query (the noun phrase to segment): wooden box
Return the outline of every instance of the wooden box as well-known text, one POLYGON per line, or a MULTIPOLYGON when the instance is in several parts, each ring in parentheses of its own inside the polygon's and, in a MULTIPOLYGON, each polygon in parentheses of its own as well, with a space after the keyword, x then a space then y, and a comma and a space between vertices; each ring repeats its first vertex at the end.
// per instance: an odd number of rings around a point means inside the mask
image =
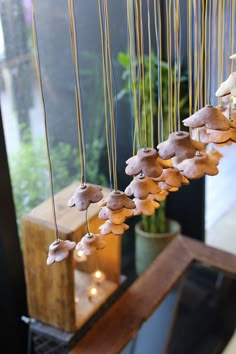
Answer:
MULTIPOLYGON (((95 255, 90 256, 86 262, 82 263, 80 267, 75 266, 75 251, 71 252, 69 257, 65 261, 48 266, 46 264, 47 255, 49 246, 54 240, 55 235, 52 217, 51 201, 48 200, 38 206, 22 218, 22 231, 23 253, 27 290, 27 296, 29 315, 33 318, 66 331, 72 332, 80 328, 97 309, 118 287, 120 282, 121 245, 121 241, 120 237, 110 236, 106 237, 107 246, 103 250, 95 252, 95 255), (95 272, 98 266, 106 275, 106 280, 99 288, 100 295, 93 301, 89 300, 87 294, 87 288, 91 283, 91 272, 95 272)), ((55 195, 56 212, 59 234, 60 239, 68 239, 77 242, 86 234, 85 220, 85 212, 81 212, 74 208, 68 208, 67 202, 74 192, 79 183, 74 183, 55 195)), ((98 206, 95 204, 91 204, 88 211, 90 230, 95 233, 98 232, 98 227, 104 222, 98 219, 98 206)), ((105 189, 104 193, 105 195, 109 192, 105 189)))

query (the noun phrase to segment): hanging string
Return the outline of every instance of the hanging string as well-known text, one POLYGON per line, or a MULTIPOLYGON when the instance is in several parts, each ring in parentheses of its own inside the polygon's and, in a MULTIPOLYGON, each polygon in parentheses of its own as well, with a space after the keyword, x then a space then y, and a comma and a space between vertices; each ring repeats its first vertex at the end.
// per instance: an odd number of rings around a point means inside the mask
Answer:
POLYGON ((136 149, 136 135, 137 137, 138 149, 141 145, 140 140, 140 134, 137 134, 137 132, 140 132, 140 128, 138 116, 137 100, 136 79, 134 63, 133 59, 134 57, 133 39, 132 34, 131 21, 130 8, 129 1, 127 1, 127 22, 128 26, 129 42, 129 49, 130 65, 131 81, 133 97, 133 101, 134 119, 135 125, 134 123, 133 142, 133 155, 135 155, 136 149))
POLYGON ((108 121, 107 102, 107 97, 106 80, 105 59, 105 58, 104 38, 103 33, 104 33, 101 8, 100 0, 98 0, 98 9, 99 15, 100 33, 101 44, 102 60, 102 68, 103 86, 104 110, 105 128, 106 146, 107 150, 108 168, 110 187, 111 190, 112 188, 112 180, 111 161, 110 143, 109 134, 109 125, 108 121))
MULTIPOLYGON (((235 13, 235 0, 231 0, 231 31, 230 35, 231 41, 231 55, 234 54, 234 29, 235 13)), ((232 60, 231 63, 231 72, 235 71, 234 70, 234 61, 236 60, 232 60)))
POLYGON ((109 106, 110 116, 111 139, 112 162, 113 178, 114 191, 118 191, 117 170, 117 162, 116 139, 116 131, 114 111, 113 92, 113 77, 112 62, 110 42, 110 33, 109 16, 107 0, 103 0, 104 17, 105 17, 104 23, 105 33, 105 55, 106 73, 106 77, 109 106))
POLYGON ((45 104, 42 82, 41 71, 40 59, 38 49, 38 42, 37 29, 35 17, 35 5, 34 0, 32 2, 32 31, 33 43, 35 54, 34 58, 37 78, 39 89, 42 107, 43 115, 44 128, 45 134, 46 148, 48 167, 49 178, 50 190, 50 195, 52 211, 53 219, 55 230, 55 238, 58 243, 59 241, 59 235, 57 223, 56 211, 54 195, 54 189, 52 171, 52 167, 49 146, 49 140, 48 133, 47 120, 45 104))
POLYGON ((193 86, 192 79, 192 29, 192 0, 188 0, 188 82, 189 102, 189 116, 191 116, 192 112, 192 106, 193 108, 192 100, 193 96, 192 91, 193 86))
POLYGON ((176 20, 178 25, 177 28, 177 35, 178 33, 176 45, 177 61, 177 107, 176 130, 180 131, 181 130, 181 126, 180 107, 180 89, 181 69, 181 48, 182 42, 181 37, 182 39, 181 32, 182 28, 181 26, 180 7, 179 0, 177 0, 177 5, 176 14, 177 18, 176 20))
POLYGON ((199 93, 199 108, 202 108, 203 104, 204 92, 204 81, 203 83, 204 77, 203 79, 204 73, 204 49, 205 41, 204 43, 205 37, 204 29, 205 23, 205 2, 200 3, 200 1, 198 1, 198 15, 202 17, 199 18, 199 27, 200 31, 199 36, 199 44, 200 49, 199 62, 198 66, 199 70, 198 72, 199 74, 199 87, 198 85, 199 93))
POLYGON ((212 4, 211 0, 209 0, 209 4, 208 19, 208 44, 207 42, 208 48, 208 59, 207 68, 208 72, 207 87, 207 92, 206 92, 208 95, 207 100, 208 98, 208 104, 211 104, 211 76, 212 78, 211 71, 211 64, 212 66, 211 58, 211 54, 213 49, 211 45, 212 41, 211 42, 211 37, 212 31, 211 33, 212 27, 212 21, 211 23, 212 17, 212 4))
POLYGON ((136 37, 137 57, 137 86, 138 106, 138 135, 140 143, 140 147, 144 145, 142 138, 141 115, 141 52, 140 35, 139 16, 138 4, 136 0, 135 2, 135 7, 134 5, 135 15, 135 31, 136 37))
MULTIPOLYGON (((219 11, 217 12, 218 18, 218 51, 217 55, 218 59, 218 88, 222 81, 222 79, 221 81, 222 75, 222 58, 221 54, 222 50, 222 15, 221 11, 222 7, 222 0, 219 0, 217 10, 219 11)), ((218 106, 221 106, 222 99, 219 96, 218 101, 218 106)))
POLYGON ((214 35, 214 29, 213 27, 216 22, 217 24, 217 6, 218 2, 213 0, 212 1, 212 27, 211 27, 212 39, 213 44, 212 47, 212 58, 211 56, 212 62, 211 61, 212 68, 217 68, 217 75, 215 74, 211 75, 211 84, 214 89, 217 87, 218 87, 218 64, 218 59, 217 44, 218 46, 217 39, 217 35, 214 35))
POLYGON ((75 89, 76 105, 76 109, 77 127, 78 133, 79 155, 80 159, 81 177, 81 184, 86 183, 86 167, 85 148, 84 133, 83 122, 82 103, 80 83, 79 72, 78 58, 77 37, 76 24, 75 19, 74 4, 74 0, 68 0, 68 5, 70 24, 70 29, 71 41, 72 51, 73 65, 75 77, 75 89))
POLYGON ((171 56, 171 35, 172 31, 171 20, 171 5, 172 1, 170 0, 168 5, 168 0, 166 0, 166 33, 168 33, 167 40, 167 55, 168 75, 168 117, 169 133, 173 131, 172 120, 172 75, 171 56))
POLYGON ((197 13, 197 11, 196 0, 193 0, 193 4, 194 24, 194 109, 196 112, 199 108, 199 88, 198 90, 199 84, 199 69, 198 65, 199 61, 198 38, 198 23, 199 19, 197 13))
POLYGON ((148 11, 147 9, 148 15, 148 44, 149 62, 149 85, 150 111, 150 131, 148 132, 148 136, 150 136, 150 142, 148 142, 148 145, 152 147, 154 146, 154 142, 153 140, 154 136, 153 127, 153 107, 152 88, 152 55, 151 38, 150 19, 150 1, 148 0, 147 6, 148 4, 148 11))
POLYGON ((161 42, 162 34, 160 8, 160 3, 158 0, 155 0, 154 1, 154 16, 155 36, 156 40, 157 62, 157 82, 158 102, 157 101, 158 109, 157 107, 158 115, 157 125, 158 129, 158 143, 162 142, 163 140, 163 128, 164 130, 163 121, 163 114, 162 93, 162 70, 161 66, 162 54, 162 49, 161 42), (157 25, 157 17, 158 19, 158 28, 157 25))
POLYGON ((173 98, 173 130, 176 131, 177 129, 177 123, 176 125, 177 117, 177 59, 178 55, 177 53, 178 31, 177 12, 176 14, 177 7, 176 9, 177 1, 178 0, 173 0, 172 15, 173 19, 174 33, 173 39, 174 47, 174 72, 173 85, 174 89, 173 98))
POLYGON ((140 43, 140 56, 141 80, 140 80, 142 84, 141 86, 142 98, 142 117, 143 117, 142 121, 144 129, 144 148, 147 148, 147 123, 146 106, 145 87, 145 72, 144 53, 144 47, 143 32, 143 28, 142 9, 142 1, 139 1, 139 10, 138 8, 139 14, 139 23, 140 43))

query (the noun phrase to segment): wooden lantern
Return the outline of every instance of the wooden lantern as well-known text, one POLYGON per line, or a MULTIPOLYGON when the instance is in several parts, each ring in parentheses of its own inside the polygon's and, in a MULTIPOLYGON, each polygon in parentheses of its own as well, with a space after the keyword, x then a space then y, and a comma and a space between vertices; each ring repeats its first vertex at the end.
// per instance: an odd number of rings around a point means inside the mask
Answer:
MULTIPOLYGON (((22 218, 22 231, 23 253, 27 290, 27 297, 29 313, 30 316, 42 322, 66 331, 73 332, 79 329, 107 298, 117 289, 120 283, 121 247, 121 241, 120 237, 112 236, 106 236, 107 246, 102 250, 87 258, 86 262, 76 263, 75 251, 71 252, 70 256, 63 262, 47 266, 46 261, 48 251, 48 247, 55 237, 54 226, 52 219, 51 199, 49 199, 38 206, 22 218), (88 288, 92 283, 91 273, 95 271, 97 266, 106 276, 104 283, 99 285, 97 297, 91 300, 87 294, 88 288)), ((79 184, 74 183, 55 195, 55 199, 59 238, 63 240, 71 240, 78 242, 86 234, 85 217, 85 213, 79 211, 75 208, 69 208, 66 203, 72 195, 79 184)), ((90 232, 99 233, 98 227, 104 222, 98 218, 98 204, 91 204, 88 211, 89 217, 90 232)), ((106 195, 109 191, 105 189, 104 194, 106 195)))

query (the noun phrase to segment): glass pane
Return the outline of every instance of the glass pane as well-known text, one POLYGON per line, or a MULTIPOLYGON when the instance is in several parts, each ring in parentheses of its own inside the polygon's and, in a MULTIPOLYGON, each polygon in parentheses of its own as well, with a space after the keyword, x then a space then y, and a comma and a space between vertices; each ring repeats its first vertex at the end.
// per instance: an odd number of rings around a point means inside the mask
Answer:
MULTIPOLYGON (((27 213, 34 207, 49 197, 47 161, 41 101, 35 73, 33 53, 31 26, 31 0, 3 0, 1 4, 0 41, 0 54, 1 66, 0 70, 1 100, 5 135, 18 221, 18 224, 21 216, 27 213)), ((44 0, 36 1, 36 15, 38 42, 49 137, 49 143, 55 193, 80 177, 74 91, 74 75, 72 61, 69 19, 67 1, 58 0, 56 8, 54 3, 44 0)), ((96 184, 109 185, 107 155, 105 141, 104 114, 101 51, 97 3, 82 0, 75 3, 81 85, 86 146, 87 174, 88 181, 96 184)), ((126 51, 127 41, 126 2, 111 2, 109 6, 110 14, 110 30, 115 81, 115 94, 125 86, 121 76, 122 68, 117 59, 119 51, 126 51)), ((132 147, 131 132, 127 127, 127 111, 129 118, 130 111, 128 102, 117 101, 116 109, 118 113, 119 120, 117 136, 119 153, 118 162, 118 170, 121 190, 125 184, 124 161, 130 156, 132 147), (123 145, 123 140, 131 142, 123 145)))

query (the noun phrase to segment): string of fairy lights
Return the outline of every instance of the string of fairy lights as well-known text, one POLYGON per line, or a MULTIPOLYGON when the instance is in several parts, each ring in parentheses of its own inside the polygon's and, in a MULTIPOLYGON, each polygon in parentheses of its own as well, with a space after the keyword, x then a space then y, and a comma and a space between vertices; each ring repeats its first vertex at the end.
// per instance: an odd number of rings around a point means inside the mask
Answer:
MULTIPOLYGON (((86 98, 86 94, 82 92, 80 83, 79 50, 77 22, 80 18, 76 14, 76 0, 68 0, 68 15, 70 27, 70 37, 74 76, 74 91, 78 136, 78 154, 80 162, 80 184, 68 202, 69 207, 75 207, 81 212, 85 212, 86 233, 77 244, 70 240, 60 240, 58 230, 48 138, 47 118, 44 100, 37 33, 37 29, 34 0, 32 6, 33 41, 35 50, 35 60, 43 111, 53 218, 55 229, 55 240, 49 247, 47 264, 62 261, 68 256, 71 250, 76 250, 77 259, 83 261, 105 247, 107 235, 121 236, 130 227, 125 223, 126 219, 134 215, 152 215, 160 206, 159 202, 170 193, 178 190, 181 186, 205 175, 217 175, 220 154, 215 147, 236 142, 236 120, 234 120, 234 96, 236 96, 236 73, 234 73, 235 31, 235 0, 203 1, 187 0, 186 19, 184 22, 179 0, 165 0, 161 7, 159 0, 126 0, 126 17, 128 38, 127 53, 129 60, 130 99, 133 131, 133 156, 126 161, 125 173, 133 178, 124 192, 119 189, 119 180, 117 172, 117 126, 119 122, 116 107, 117 103, 114 70, 114 57, 112 51, 111 21, 110 8, 112 4, 107 0, 97 0, 97 12, 99 27, 102 60, 101 87, 103 94, 104 120, 110 188, 110 193, 104 198, 101 186, 89 184, 86 177, 86 150, 91 147, 86 146, 84 130, 84 119, 91 119, 84 115, 82 108, 82 94, 86 98), (182 121, 182 62, 185 46, 186 52, 188 91, 185 98, 189 116, 182 121), (99 217, 102 223, 98 230, 90 230, 88 210, 91 203, 99 203, 99 217), (164 95, 164 84, 168 88, 164 95), (163 74, 164 67, 167 71, 167 75, 163 74), (163 107, 166 99, 167 106, 163 107)), ((102 283, 106 276, 97 265, 92 276, 97 283, 102 283)), ((88 289, 89 298, 97 296, 97 288, 93 286, 88 289)))

